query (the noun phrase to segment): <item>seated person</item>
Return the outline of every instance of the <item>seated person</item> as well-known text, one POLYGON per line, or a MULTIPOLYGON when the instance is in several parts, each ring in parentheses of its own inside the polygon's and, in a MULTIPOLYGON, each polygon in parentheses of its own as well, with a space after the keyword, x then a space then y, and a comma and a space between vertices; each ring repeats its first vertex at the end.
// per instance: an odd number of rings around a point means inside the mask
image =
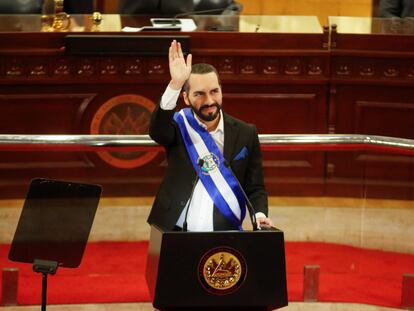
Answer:
POLYGON ((219 10, 216 12, 211 12, 211 14, 229 14, 240 13, 242 6, 233 0, 174 0, 176 1, 168 0, 119 0, 119 13, 122 14, 145 15, 156 15, 173 16, 173 15, 191 12, 195 12, 209 10, 219 10))
POLYGON ((217 1, 211 0, 194 0, 194 3, 195 11, 203 11, 208 10, 223 9, 223 12, 213 13, 211 14, 239 14, 242 10, 243 6, 239 3, 233 0, 215 0, 217 1))
POLYGON ((157 0, 119 0, 119 14, 146 15, 173 15, 193 11, 194 9, 193 0, 179 0, 173 1, 169 0, 165 1, 157 0))
POLYGON ((93 4, 93 0, 65 0, 64 3, 64 11, 69 14, 89 14, 93 13, 94 9, 93 4))
POLYGON ((383 17, 398 17, 402 18, 409 17, 414 17, 414 1, 412 0, 381 0, 380 3, 380 16, 383 17))
POLYGON ((42 0, 23 1, 9 0, 3 0, 1 1, 0 2, 0 13, 3 14, 40 14, 42 10, 42 0))
MULTIPOLYGON (((28 0, 24 1, 10 0, 0 0, 0 14, 41 14, 42 12, 43 0, 28 0)), ((93 12, 93 0, 64 0, 64 12, 71 14, 87 14, 93 12)))

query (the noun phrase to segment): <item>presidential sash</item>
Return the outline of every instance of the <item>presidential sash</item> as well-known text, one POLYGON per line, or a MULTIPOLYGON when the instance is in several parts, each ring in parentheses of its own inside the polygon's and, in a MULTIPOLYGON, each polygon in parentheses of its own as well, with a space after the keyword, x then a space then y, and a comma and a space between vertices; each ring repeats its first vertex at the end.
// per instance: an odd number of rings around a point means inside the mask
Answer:
POLYGON ((178 125, 185 145, 193 166, 207 192, 216 206, 224 216, 242 231, 242 223, 246 213, 246 204, 244 196, 238 182, 230 169, 224 165, 225 159, 208 131, 199 124, 195 118, 190 108, 185 108, 174 114, 174 119, 178 125), (203 159, 203 166, 199 169, 199 159, 203 159))

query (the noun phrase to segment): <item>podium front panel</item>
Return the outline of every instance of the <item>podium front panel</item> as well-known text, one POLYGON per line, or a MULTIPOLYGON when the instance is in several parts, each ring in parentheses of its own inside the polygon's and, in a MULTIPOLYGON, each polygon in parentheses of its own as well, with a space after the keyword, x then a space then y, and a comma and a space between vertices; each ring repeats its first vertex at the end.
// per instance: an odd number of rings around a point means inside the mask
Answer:
POLYGON ((287 295, 284 244, 283 232, 279 231, 227 232, 165 232, 159 242, 159 234, 154 234, 158 241, 149 246, 155 250, 154 244, 161 243, 159 250, 159 262, 154 256, 150 257, 158 262, 157 269, 156 284, 152 293, 154 308, 197 307, 271 307, 275 308, 287 305, 287 295), (241 277, 235 286, 228 289, 217 281, 217 286, 210 287, 206 282, 204 270, 208 271, 211 262, 215 274, 219 273, 220 266, 224 267, 220 273, 225 274, 239 266, 241 270, 237 272, 241 277), (225 257, 214 259, 214 253, 221 254, 230 253, 231 260, 225 257))

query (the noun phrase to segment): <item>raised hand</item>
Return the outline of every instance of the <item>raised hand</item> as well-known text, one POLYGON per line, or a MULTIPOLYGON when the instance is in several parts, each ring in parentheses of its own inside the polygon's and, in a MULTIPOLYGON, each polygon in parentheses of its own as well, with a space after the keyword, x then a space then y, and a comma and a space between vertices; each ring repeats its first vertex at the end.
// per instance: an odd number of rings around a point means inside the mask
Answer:
POLYGON ((182 51, 181 44, 175 40, 173 40, 170 46, 169 51, 169 67, 170 71, 171 79, 169 86, 172 88, 177 90, 181 89, 184 84, 189 77, 191 72, 192 60, 192 55, 188 53, 187 59, 185 59, 182 51))

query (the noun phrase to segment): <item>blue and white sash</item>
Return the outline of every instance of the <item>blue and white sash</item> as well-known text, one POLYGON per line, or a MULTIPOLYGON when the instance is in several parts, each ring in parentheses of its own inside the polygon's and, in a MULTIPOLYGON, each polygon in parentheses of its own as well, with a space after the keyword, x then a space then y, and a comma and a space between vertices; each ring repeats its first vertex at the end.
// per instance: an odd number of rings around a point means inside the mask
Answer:
POLYGON ((193 114, 190 108, 185 108, 174 114, 174 119, 178 125, 193 166, 197 173, 202 172, 198 175, 202 183, 215 205, 223 215, 242 231, 242 223, 246 213, 246 204, 244 196, 237 180, 230 170, 224 165, 225 161, 223 156, 209 132, 198 123, 193 114), (203 159, 204 163, 200 170, 198 165, 199 159, 203 159))

